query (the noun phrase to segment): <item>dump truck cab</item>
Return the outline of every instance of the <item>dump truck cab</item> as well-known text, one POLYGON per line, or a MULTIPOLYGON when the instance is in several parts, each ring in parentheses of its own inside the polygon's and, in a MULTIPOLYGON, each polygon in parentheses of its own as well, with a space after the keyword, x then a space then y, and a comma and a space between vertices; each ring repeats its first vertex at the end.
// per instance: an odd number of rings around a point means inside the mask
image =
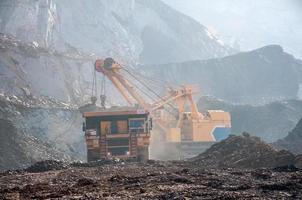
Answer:
POLYGON ((87 148, 87 162, 96 161, 102 159, 118 158, 125 159, 135 159, 142 161, 149 159, 150 132, 152 128, 152 120, 148 112, 142 109, 133 108, 113 109, 105 109, 104 111, 94 112, 84 112, 82 116, 86 119, 83 125, 83 131, 85 131, 86 144, 87 148))

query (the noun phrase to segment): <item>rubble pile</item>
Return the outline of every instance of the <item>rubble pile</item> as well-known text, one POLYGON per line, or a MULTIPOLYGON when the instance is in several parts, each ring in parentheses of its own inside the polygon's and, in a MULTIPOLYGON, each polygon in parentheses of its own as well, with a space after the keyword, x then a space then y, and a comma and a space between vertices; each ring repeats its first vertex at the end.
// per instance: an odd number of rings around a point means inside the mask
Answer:
POLYGON ((98 167, 70 167, 60 170, 56 170, 40 173, 33 173, 21 172, 6 174, 0 174, 0 199, 302 199, 302 171, 293 167, 287 167, 272 169, 217 169, 213 168, 203 169, 197 164, 191 162, 181 161, 150 161, 144 164, 140 163, 130 163, 96 166, 98 167))
POLYGON ((194 162, 206 167, 231 168, 261 168, 266 167, 270 168, 295 164, 295 156, 291 153, 285 150, 278 151, 268 144, 267 144, 262 141, 257 137, 251 136, 247 133, 243 133, 243 134, 239 136, 231 135, 225 140, 219 143, 215 144, 205 152, 190 160, 194 162))
MULTIPOLYGON (((134 162, 134 160, 128 159, 129 160, 124 160, 116 158, 111 158, 113 159, 102 159, 100 160, 87 163, 85 162, 71 162, 59 160, 47 160, 39 161, 30 166, 25 169, 24 170, 25 172, 36 173, 49 171, 67 169, 67 168, 78 167, 86 168, 93 167, 97 167, 107 165, 113 165, 129 163, 134 162)), ((16 170, 16 172, 21 171, 23 170, 21 170, 16 170)), ((11 172, 9 171, 8 171, 6 172, 11 172)))
POLYGON ((80 162, 68 164, 60 161, 50 160, 39 162, 24 170, 5 173, 0 173, 0 199, 56 199, 302 199, 302 170, 292 164, 300 158, 286 151, 277 151, 256 137, 252 137, 245 132, 242 136, 231 136, 225 140, 216 144, 203 154, 188 161, 160 161, 150 160, 145 163, 139 163, 117 159, 107 160, 101 160, 89 163, 80 162))
POLYGON ((274 145, 278 148, 286 149, 296 154, 302 154, 302 117, 294 129, 283 139, 281 139, 274 143, 274 145))
POLYGON ((68 164, 61 161, 53 160, 44 160, 46 161, 41 161, 37 162, 24 170, 31 173, 43 172, 53 170, 59 170, 64 169, 68 167, 68 164))

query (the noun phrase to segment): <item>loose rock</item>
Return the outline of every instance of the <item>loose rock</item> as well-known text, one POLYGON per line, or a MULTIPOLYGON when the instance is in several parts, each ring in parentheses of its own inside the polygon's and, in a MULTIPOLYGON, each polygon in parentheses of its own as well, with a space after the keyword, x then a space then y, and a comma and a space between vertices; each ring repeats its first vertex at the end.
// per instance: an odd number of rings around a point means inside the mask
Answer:
POLYGON ((295 161, 295 156, 288 151, 284 150, 279 151, 275 149, 270 145, 263 142, 257 137, 251 136, 247 133, 243 133, 243 135, 239 136, 232 135, 226 139, 219 143, 215 144, 205 152, 190 160, 193 162, 199 164, 202 166, 208 167, 229 168, 247 168, 278 167, 283 166, 294 165, 295 161))

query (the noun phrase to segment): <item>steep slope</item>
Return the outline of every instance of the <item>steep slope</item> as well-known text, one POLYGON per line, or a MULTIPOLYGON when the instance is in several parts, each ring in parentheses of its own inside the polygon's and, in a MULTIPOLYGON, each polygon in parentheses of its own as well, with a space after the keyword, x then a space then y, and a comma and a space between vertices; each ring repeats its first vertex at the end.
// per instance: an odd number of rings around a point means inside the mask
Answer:
POLYGON ((0 95, 0 170, 5 170, 9 169, 22 168, 41 160, 53 159, 66 161, 85 160, 85 144, 83 132, 81 131, 82 119, 80 112, 70 105, 47 98, 38 98, 33 96, 30 98, 19 98, 15 96, 6 96, 0 95))
POLYGON ((291 98, 293 99, 297 98, 299 86, 302 82, 302 62, 296 59, 292 56, 284 52, 280 46, 273 45, 250 51, 222 58, 199 61, 195 61, 154 66, 144 66, 144 70, 146 69, 148 74, 152 76, 160 79, 169 81, 175 84, 197 84, 200 88, 203 94, 210 95, 235 103, 249 103, 253 104, 264 103, 272 101, 291 98))
POLYGON ((71 161, 71 159, 68 155, 63 153, 55 148, 49 143, 45 142, 31 135, 26 134, 22 130, 15 127, 14 122, 0 118, 0 171, 5 170, 18 169, 26 167, 40 160, 47 159, 55 159, 67 161, 71 161))
POLYGON ((231 104, 221 100, 218 100, 212 97, 208 97, 204 96, 199 100, 198 105, 199 109, 204 112, 208 109, 222 109, 230 112, 232 117, 232 134, 239 134, 246 131, 254 135, 259 137, 263 140, 267 142, 273 142, 286 136, 286 134, 293 129, 301 117, 302 113, 302 101, 296 100, 278 101, 263 105, 256 106, 248 105, 241 105, 231 104))
POLYGON ((84 3, 80 0, 74 0, 71 5, 70 0, 58 0, 38 1, 24 0, 26 1, 12 0, 4 0, 0 2, 0 31, 6 34, 11 34, 24 41, 29 42, 35 41, 41 46, 58 50, 71 52, 79 50, 88 53, 93 53, 99 56, 111 56, 125 62, 160 63, 184 61, 194 59, 201 59, 225 56, 234 51, 220 43, 206 28, 190 18, 174 10, 159 0, 131 0, 127 1, 121 0, 94 0, 84 3))
POLYGON ((274 143, 275 146, 277 147, 286 149, 294 153, 298 154, 302 154, 302 117, 294 129, 290 131, 288 135, 285 138, 281 139, 274 143))
POLYGON ((0 34, 0 60, 1 74, 0 79, 1 83, 0 92, 7 95, 27 96, 34 95, 38 96, 42 95, 47 96, 51 96, 57 99, 64 101, 81 104, 85 99, 85 95, 87 95, 92 91, 89 89, 91 86, 93 65, 93 58, 89 56, 76 53, 60 53, 57 51, 41 47, 33 43, 29 43, 23 42, 9 35, 0 34))

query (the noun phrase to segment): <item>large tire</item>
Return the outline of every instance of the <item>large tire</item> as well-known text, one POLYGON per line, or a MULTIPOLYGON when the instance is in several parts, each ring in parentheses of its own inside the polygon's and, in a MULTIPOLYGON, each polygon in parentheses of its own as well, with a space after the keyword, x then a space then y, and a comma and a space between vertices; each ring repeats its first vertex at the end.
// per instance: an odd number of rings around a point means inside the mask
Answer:
POLYGON ((147 162, 149 159, 149 148, 147 147, 142 147, 138 149, 138 154, 137 158, 138 162, 147 162))
POLYGON ((98 150, 88 150, 87 153, 87 162, 91 162, 95 161, 100 160, 100 154, 98 150))

